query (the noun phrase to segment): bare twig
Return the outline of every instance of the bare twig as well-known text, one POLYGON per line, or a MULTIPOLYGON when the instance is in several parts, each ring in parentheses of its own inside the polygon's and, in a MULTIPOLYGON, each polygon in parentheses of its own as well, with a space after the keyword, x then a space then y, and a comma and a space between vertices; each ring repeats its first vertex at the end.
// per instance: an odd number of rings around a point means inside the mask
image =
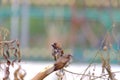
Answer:
POLYGON ((50 74, 55 71, 60 70, 65 67, 66 63, 67 64, 68 61, 69 63, 70 57, 69 59, 70 55, 69 54, 67 55, 65 55, 61 57, 52 65, 47 67, 38 73, 32 80, 42 80, 50 74))

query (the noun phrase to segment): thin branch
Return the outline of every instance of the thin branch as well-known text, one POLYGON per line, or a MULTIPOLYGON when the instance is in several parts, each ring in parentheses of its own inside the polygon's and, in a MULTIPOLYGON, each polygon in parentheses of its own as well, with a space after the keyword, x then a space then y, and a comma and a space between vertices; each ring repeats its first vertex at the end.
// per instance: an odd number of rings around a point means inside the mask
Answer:
MULTIPOLYGON (((110 74, 106 74, 99 76, 91 80, 94 80, 100 78, 104 76, 108 75, 110 74)), ((113 73, 120 73, 120 71, 115 71, 117 72, 110 72, 113 73)))
MULTIPOLYGON (((65 71, 72 74, 77 75, 84 75, 85 76, 96 77, 91 80, 94 80, 100 78, 105 79, 107 78, 102 78, 102 77, 110 74, 106 74, 99 76, 95 76, 87 74, 76 73, 65 69, 62 69, 65 71)), ((110 72, 113 73, 120 73, 120 71, 115 71, 117 72, 110 72)))
POLYGON ((84 76, 86 72, 92 64, 94 61, 98 53, 98 51, 94 57, 91 62, 85 70, 81 78, 79 79, 81 80, 82 80, 82 79, 84 76))

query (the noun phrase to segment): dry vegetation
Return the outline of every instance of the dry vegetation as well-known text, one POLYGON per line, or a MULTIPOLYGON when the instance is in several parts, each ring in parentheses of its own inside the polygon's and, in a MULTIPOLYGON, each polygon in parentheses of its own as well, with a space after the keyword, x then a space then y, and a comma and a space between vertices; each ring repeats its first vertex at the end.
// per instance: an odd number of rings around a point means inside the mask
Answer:
MULTIPOLYGON (((51 45, 53 49, 52 55, 55 61, 52 65, 48 66, 37 74, 37 75, 34 76, 32 80, 42 80, 50 74, 55 71, 58 78, 58 80, 63 80, 64 75, 65 77, 65 72, 67 72, 71 74, 80 76, 80 80, 83 80, 87 78, 89 80, 95 80, 99 79, 106 80, 118 80, 115 78, 115 74, 118 73, 119 73, 119 71, 115 72, 112 72, 112 70, 110 62, 110 50, 113 50, 112 43, 111 35, 111 31, 107 31, 103 41, 101 44, 100 48, 98 50, 92 60, 82 74, 81 73, 77 73, 69 71, 64 68, 65 67, 69 66, 69 64, 71 61, 72 55, 70 54, 65 54, 61 46, 57 43, 55 43, 51 45), (97 56, 99 56, 101 60, 101 64, 102 69, 101 72, 103 72, 99 76, 95 74, 96 69, 97 69, 94 64, 94 62, 97 56), (89 69, 94 66, 93 70, 91 72, 89 69)), ((14 69, 14 65, 17 65, 18 67, 14 72, 14 80, 24 80, 24 78, 26 75, 26 71, 22 69, 21 65, 19 64, 21 61, 20 44, 18 40, 9 40, 11 41, 6 40, 6 38, 9 32, 8 31, 8 30, 2 27, 0 29, 0 55, 2 58, 2 60, 0 62, 0 71, 3 71, 5 74, 2 80, 8 80, 10 79, 9 74, 10 76, 10 67, 11 65, 14 69), (20 70, 23 70, 24 73, 21 73, 20 70), (1 66, 4 65, 4 68, 1 66)), ((119 51, 118 52, 119 54, 119 51)))
POLYGON ((14 63, 15 64, 19 66, 18 69, 15 70, 14 75, 14 80, 23 80, 24 77, 26 73, 23 73, 23 74, 19 72, 22 68, 21 68, 19 64, 21 60, 20 45, 18 40, 9 40, 11 41, 6 40, 7 35, 8 37, 9 31, 3 27, 1 27, 0 30, 0 56, 1 56, 3 60, 0 61, 0 66, 1 64, 0 68, 2 72, 3 70, 4 74, 3 80, 8 80, 9 78, 10 73, 9 69, 10 71, 10 66, 14 67, 14 63), (3 66, 4 64, 4 68, 3 66))

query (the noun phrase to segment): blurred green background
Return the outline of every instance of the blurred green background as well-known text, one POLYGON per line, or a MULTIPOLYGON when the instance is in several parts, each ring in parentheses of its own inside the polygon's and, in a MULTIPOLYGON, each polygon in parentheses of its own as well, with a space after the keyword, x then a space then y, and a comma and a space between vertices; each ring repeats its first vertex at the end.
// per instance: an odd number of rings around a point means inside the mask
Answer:
MULTIPOLYGON (((114 34, 113 44, 113 48, 116 50, 119 49, 120 41, 119 33, 120 27, 119 28, 120 22, 120 11, 119 7, 120 3, 120 0, 90 0, 53 0, 4 0, 0 0, 0 25, 6 27, 10 30, 11 35, 10 33, 9 39, 16 39, 20 40, 21 44, 23 59, 28 60, 37 60, 35 61, 42 60, 52 60, 51 55, 52 49, 51 44, 55 42, 56 42, 60 43, 65 51, 65 53, 72 53, 74 56, 74 61, 79 61, 88 62, 93 56, 98 48, 99 48, 102 41, 105 35, 106 31, 110 29, 114 23, 115 25, 115 29, 113 30, 114 34)), ((113 59, 115 58, 114 56, 113 59)))

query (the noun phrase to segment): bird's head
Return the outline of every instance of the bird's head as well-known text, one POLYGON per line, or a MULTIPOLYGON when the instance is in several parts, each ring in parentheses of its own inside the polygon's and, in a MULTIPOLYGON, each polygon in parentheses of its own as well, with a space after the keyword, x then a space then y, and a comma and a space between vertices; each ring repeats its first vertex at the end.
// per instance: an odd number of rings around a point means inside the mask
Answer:
POLYGON ((70 60, 73 56, 71 54, 67 54, 65 55, 67 59, 68 57, 70 60))

